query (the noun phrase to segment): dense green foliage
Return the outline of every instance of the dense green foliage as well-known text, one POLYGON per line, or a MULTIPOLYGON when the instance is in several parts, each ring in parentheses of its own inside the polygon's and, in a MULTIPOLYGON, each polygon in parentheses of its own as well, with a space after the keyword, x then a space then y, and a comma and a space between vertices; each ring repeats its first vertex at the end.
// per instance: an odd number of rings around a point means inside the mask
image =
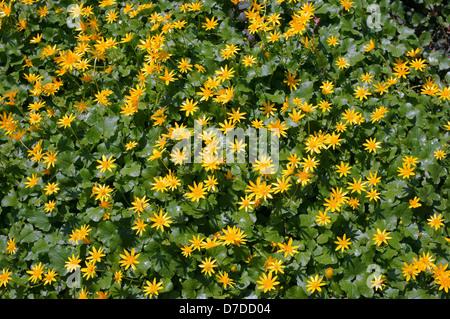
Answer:
POLYGON ((0 3, 0 298, 182 298, 446 298, 450 287, 448 219, 450 190, 448 148, 450 132, 449 85, 448 7, 444 1, 425 1, 408 6, 401 1, 378 1, 380 27, 379 31, 367 21, 377 21, 368 1, 256 1, 250 2, 205 0, 189 3, 182 1, 91 1, 13 0, 0 3), (194 122, 200 118, 206 126, 266 129, 279 133, 279 166, 265 175, 262 168, 274 166, 273 159, 260 158, 260 163, 191 163, 174 161, 176 142, 171 136, 173 130, 193 135, 194 122), (80 286, 71 287, 69 257, 78 256, 81 270, 80 286), (193 236, 204 240, 201 248, 191 251, 193 236), (374 239, 378 229, 389 237, 378 245, 374 239), (134 248, 138 262, 122 263, 134 248), (41 262, 43 273, 33 278, 33 269, 41 262), (348 247, 339 244, 344 235, 351 240, 348 247), (105 256, 93 257, 93 248, 102 250, 105 256), (214 17, 218 25, 204 25, 214 17), (85 225, 89 233, 79 235, 85 225), (218 245, 208 246, 207 238, 218 245), (330 217, 320 223, 320 215, 330 217), (139 234, 138 223, 145 223, 139 234))

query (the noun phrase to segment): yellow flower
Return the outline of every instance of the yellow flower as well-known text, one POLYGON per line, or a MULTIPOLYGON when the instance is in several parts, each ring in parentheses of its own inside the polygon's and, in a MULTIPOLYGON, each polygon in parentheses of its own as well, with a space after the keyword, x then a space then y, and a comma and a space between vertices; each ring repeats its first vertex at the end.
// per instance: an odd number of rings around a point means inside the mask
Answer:
POLYGON ((107 24, 110 24, 116 21, 118 17, 118 12, 114 9, 110 11, 106 14, 106 18, 105 18, 107 22, 107 24))
POLYGON ((95 168, 100 169, 100 173, 104 173, 107 169, 110 172, 112 172, 112 168, 116 167, 116 165, 115 164, 111 164, 116 160, 112 158, 112 155, 107 159, 105 155, 102 155, 102 156, 101 160, 95 160, 100 164, 95 168))
POLYGON ((377 176, 378 172, 377 170, 373 175, 372 172, 369 172, 369 176, 365 178, 367 178, 367 182, 364 183, 366 183, 370 186, 375 186, 381 181, 381 177, 377 176))
POLYGON ((419 48, 414 49, 416 50, 412 49, 409 51, 405 53, 405 55, 410 57, 414 57, 419 53, 421 49, 419 48))
POLYGON ((48 284, 51 284, 53 280, 54 281, 56 282, 56 278, 55 278, 57 274, 55 270, 51 269, 53 270, 48 270, 44 275, 43 282, 44 280, 44 286, 48 284))
POLYGON ((162 281, 156 282, 156 277, 155 279, 154 277, 153 282, 151 282, 148 280, 146 280, 146 286, 144 286, 143 290, 146 296, 148 295, 150 299, 154 295, 158 295, 158 291, 164 289, 164 287, 162 287, 163 282, 162 281))
POLYGON ((199 11, 200 9, 203 5, 204 4, 200 1, 196 1, 198 2, 194 2, 190 4, 188 4, 188 10, 191 11, 196 12, 194 11, 199 11))
POLYGON ((57 152, 53 153, 53 151, 49 151, 48 153, 47 151, 44 157, 43 155, 44 163, 47 163, 47 169, 56 165, 53 164, 57 161, 56 156, 59 153, 57 152))
POLYGON ((25 182, 25 188, 30 188, 38 184, 36 183, 38 182, 40 177, 39 178, 36 174, 32 174, 32 176, 31 177, 27 177, 28 181, 29 182, 25 182))
POLYGON ((340 2, 343 8, 348 12, 350 11, 351 7, 353 7, 353 2, 348 0, 341 0, 340 2))
POLYGON ((426 66, 426 60, 418 58, 408 62, 410 63, 410 67, 414 68, 416 70, 424 71, 424 70, 426 66))
POLYGON ((415 175, 414 171, 415 167, 408 163, 403 163, 402 167, 398 167, 397 171, 399 172, 398 175, 399 176, 404 178, 402 179, 409 179, 409 177, 415 175))
POLYGON ((334 92, 333 87, 334 86, 333 82, 329 81, 322 82, 322 85, 319 87, 322 89, 322 93, 325 95, 327 95, 334 92))
POLYGON ((178 67, 182 73, 187 73, 188 71, 192 71, 192 65, 187 58, 182 58, 178 65, 178 67))
POLYGON ((132 207, 128 209, 132 210, 140 216, 140 215, 145 209, 148 205, 149 199, 146 199, 146 195, 141 198, 134 196, 134 200, 132 203, 133 207, 132 207))
POLYGON ((277 276, 276 276, 272 278, 272 272, 269 272, 268 275, 265 273, 264 272, 262 276, 260 276, 258 281, 256 281, 257 284, 261 284, 256 288, 263 290, 264 293, 271 290, 275 289, 275 286, 279 284, 279 282, 275 280, 277 279, 277 276))
POLYGON ((366 72, 368 73, 363 74, 360 76, 361 80, 365 83, 371 83, 372 81, 373 76, 370 72, 366 72))
POLYGON ((207 238, 205 242, 202 242, 200 247, 204 249, 211 249, 218 246, 222 244, 218 239, 217 237, 213 237, 211 240, 211 238, 207 238))
POLYGON ((275 186, 274 190, 274 194, 287 192, 288 190, 292 184, 289 184, 290 180, 290 177, 285 177, 285 176, 281 178, 281 179, 277 177, 277 182, 272 184, 275 186))
POLYGON ((182 104, 180 111, 185 111, 186 116, 193 115, 198 109, 199 108, 195 105, 199 104, 192 99, 186 99, 182 104))
POLYGON ((347 203, 348 203, 348 204, 354 211, 359 205, 359 200, 356 198, 350 197, 347 203))
POLYGON ((335 170, 339 173, 339 177, 345 176, 343 177, 345 177, 350 173, 350 169, 353 167, 348 165, 350 164, 348 163, 344 163, 342 160, 340 164, 341 165, 336 165, 337 170, 335 170))
POLYGON ((249 185, 247 185, 246 192, 250 193, 250 197, 253 198, 254 196, 255 200, 263 199, 265 200, 268 198, 273 198, 272 194, 271 193, 275 191, 270 187, 273 185, 268 185, 266 181, 265 180, 261 182, 261 177, 258 177, 255 184, 253 181, 249 181, 249 185))
POLYGON ((442 214, 437 215, 437 214, 432 215, 434 216, 430 216, 430 218, 426 220, 428 220, 428 224, 430 227, 434 227, 436 231, 437 230, 442 226, 444 226, 444 219, 442 216, 442 214))
POLYGON ((127 151, 131 150, 137 146, 138 145, 136 141, 132 141, 128 142, 126 145, 125 143, 125 148, 127 151))
POLYGON ((244 209, 247 213, 249 209, 252 210, 255 203, 255 201, 252 201, 250 196, 247 195, 247 193, 244 197, 240 197, 241 202, 238 202, 236 203, 241 206, 239 206, 239 210, 240 210, 244 209))
POLYGON ((447 294, 450 288, 450 276, 447 271, 446 275, 443 275, 436 278, 435 283, 439 285, 440 285, 439 290, 444 290, 447 294))
POLYGON ((381 198, 378 196, 382 193, 378 193, 376 189, 371 188, 369 192, 368 190, 367 193, 366 198, 369 198, 371 202, 373 200, 375 200, 376 201, 381 198))
POLYGON ((16 245, 15 238, 10 238, 7 243, 7 247, 6 249, 9 255, 10 254, 15 254, 15 253, 17 250, 18 249, 16 245))
POLYGON ((282 264, 284 262, 281 260, 273 259, 267 266, 267 270, 271 271, 269 272, 275 272, 273 273, 278 274, 278 272, 284 274, 284 272, 283 268, 287 267, 282 264))
POLYGON ((297 74, 295 71, 292 75, 291 71, 289 71, 285 73, 286 79, 282 82, 288 84, 290 90, 294 90, 296 89, 298 84, 301 80, 302 79, 297 79, 295 78, 297 74))
POLYGON ((139 264, 141 262, 136 259, 141 255, 139 254, 135 254, 135 248, 133 248, 132 247, 131 252, 128 252, 125 248, 124 251, 125 254, 119 254, 119 257, 123 259, 124 260, 120 260, 119 263, 121 266, 125 267, 125 270, 127 270, 130 266, 134 271, 136 267, 135 264, 139 264))
POLYGON ((214 268, 219 266, 215 264, 216 260, 217 259, 212 260, 211 261, 212 257, 206 257, 204 261, 198 266, 203 269, 200 271, 206 275, 211 276, 211 274, 215 273, 214 268))
POLYGON ((147 225, 144 221, 144 219, 141 219, 137 218, 134 222, 135 225, 130 229, 135 230, 136 230, 136 235, 137 233, 140 237, 142 234, 144 230, 145 232, 145 226, 147 225))
POLYGON ((204 22, 202 26, 206 31, 213 30, 218 25, 218 21, 214 19, 216 18, 214 17, 210 18, 212 19, 206 18, 206 22, 204 22))
POLYGON ((132 32, 130 32, 126 34, 124 38, 123 36, 120 42, 121 43, 126 43, 131 41, 134 35, 134 33, 132 32))
POLYGON ((90 196, 96 195, 95 200, 107 201, 111 195, 110 193, 114 190, 107 185, 102 184, 98 185, 97 184, 96 182, 92 190, 92 195, 90 196))
POLYGON ((224 235, 219 236, 219 239, 223 240, 222 245, 228 246, 226 245, 233 244, 239 246, 247 241, 245 238, 246 236, 243 231, 238 228, 234 225, 231 228, 228 224, 227 229, 222 230, 224 234, 224 235))
POLYGON ((308 284, 306 285, 307 289, 307 291, 311 291, 311 293, 314 293, 316 290, 320 292, 322 291, 322 288, 320 288, 326 284, 322 282, 323 278, 324 277, 320 277, 320 279, 318 274, 316 274, 315 277, 311 276, 310 277, 307 281, 308 284))
POLYGON ((338 237, 337 236, 337 241, 333 242, 339 245, 335 249, 337 252, 340 248, 343 253, 345 249, 349 249, 350 244, 351 246, 350 238, 346 238, 346 234, 344 234, 342 238, 338 237))
POLYGON ((446 157, 447 153, 442 150, 438 149, 438 150, 434 152, 434 157, 438 160, 440 160, 446 157))
POLYGON ((338 42, 339 39, 336 37, 332 35, 328 38, 327 37, 327 41, 329 46, 333 46, 333 47, 340 44, 338 42))
POLYGON ((318 212, 319 214, 314 217, 316 217, 315 221, 321 226, 326 226, 331 220, 329 216, 327 215, 327 211, 323 212, 320 209, 318 212))
POLYGON ((365 146, 365 150, 368 150, 370 154, 372 152, 376 153, 377 148, 381 148, 380 143, 381 145, 381 142, 377 142, 376 139, 377 138, 370 138, 365 140, 367 141, 364 144, 363 142, 363 146, 365 146))
POLYGON ((374 276, 374 278, 371 282, 372 284, 371 288, 375 288, 375 290, 379 290, 378 289, 382 290, 383 287, 387 285, 384 284, 384 280, 387 279, 382 275, 378 275, 380 276, 374 276))
POLYGON ((412 264, 407 264, 405 261, 404 264, 405 267, 402 267, 403 276, 406 277, 406 281, 408 281, 412 278, 414 280, 419 272, 419 271, 415 266, 412 262, 412 264))
POLYGON ((375 92, 377 92, 381 95, 383 95, 387 91, 389 87, 389 83, 383 82, 379 82, 378 80, 378 83, 373 85, 376 89, 375 88, 375 92))
POLYGON ((199 234, 196 238, 194 234, 193 237, 193 239, 188 241, 191 242, 193 249, 194 250, 199 250, 199 252, 203 243, 203 236, 201 239, 199 234))
POLYGON ((83 277, 86 277, 86 279, 93 278, 96 273, 96 267, 95 261, 87 261, 84 268, 81 268, 81 272, 83 273, 83 277))
POLYGON ((287 243, 278 243, 279 252, 284 252, 284 257, 287 257, 287 255, 294 256, 292 255, 298 252, 296 249, 300 246, 292 246, 293 239, 291 238, 290 237, 287 243))
POLYGON ((355 97, 355 98, 359 98, 361 102, 363 99, 367 99, 367 96, 370 95, 371 95, 368 88, 357 86, 357 88, 354 93, 355 97))
POLYGON ((356 193, 361 194, 361 190, 362 191, 366 190, 363 188, 365 187, 363 182, 361 182, 361 178, 358 179, 360 180, 356 180, 353 176, 353 184, 352 182, 348 182, 349 187, 346 188, 349 190, 351 190, 351 193, 358 192, 356 193))
POLYGON ((431 256, 429 252, 426 253, 426 255, 424 251, 420 257, 419 255, 419 259, 417 262, 415 258, 413 258, 415 262, 414 263, 416 267, 419 271, 423 271, 430 270, 436 268, 436 265, 432 262, 435 260, 432 255, 431 256))
POLYGON ((37 43, 41 42, 42 37, 42 33, 40 34, 38 34, 30 40, 30 43, 37 43))
POLYGON ((219 271, 217 275, 216 273, 216 277, 218 278, 218 282, 223 284, 223 289, 226 289, 227 287, 228 286, 233 287, 234 284, 233 279, 229 278, 229 276, 227 272, 225 272, 219 271))
POLYGON ((83 287, 81 290, 81 291, 78 296, 77 299, 88 299, 87 294, 88 296, 88 293, 86 289, 86 287, 83 287))
POLYGON ((54 193, 57 193, 60 188, 58 187, 58 183, 48 183, 44 189, 46 195, 50 195, 54 193))
POLYGON ((149 220, 155 223, 150 227, 152 228, 156 227, 157 231, 159 228, 163 233, 164 231, 164 227, 170 227, 171 222, 172 224, 171 217, 166 215, 169 213, 167 213, 163 214, 163 212, 161 209, 158 215, 156 212, 153 213, 154 217, 150 217, 149 220))
POLYGON ((383 106, 380 107, 375 109, 375 110, 371 115, 371 122, 374 123, 379 121, 383 118, 384 118, 386 113, 388 113, 388 110, 383 106))
POLYGON ((194 186, 188 185, 188 186, 191 191, 192 192, 189 192, 185 193, 185 196, 193 201, 199 202, 198 201, 203 198, 204 199, 206 194, 206 190, 204 186, 203 188, 203 182, 199 182, 198 185, 194 180, 193 185, 194 186))
POLYGON ((250 55, 246 55, 242 60, 242 64, 243 63, 245 67, 247 67, 251 66, 256 63, 256 58, 254 56, 250 55))
POLYGON ((2 272, 0 275, 0 287, 2 287, 2 286, 6 287, 6 285, 12 277, 10 277, 12 273, 12 272, 9 271, 9 268, 4 269, 3 267, 2 272))
POLYGON ((65 267, 69 272, 73 272, 74 271, 81 267, 80 264, 81 260, 79 257, 79 255, 75 256, 76 255, 72 254, 73 255, 68 257, 68 261, 65 262, 65 267))
POLYGON ((42 278, 43 273, 43 269, 44 265, 43 266, 41 262, 38 263, 40 264, 36 264, 31 267, 32 270, 25 271, 32 276, 27 280, 32 281, 32 283, 37 283, 35 282, 39 279, 40 281, 42 278))
POLYGON ((121 280, 122 280, 123 272, 121 270, 117 270, 114 274, 114 279, 116 282, 116 283, 120 284, 121 280))
POLYGON ((414 198, 409 200, 409 204, 410 204, 409 208, 416 208, 422 206, 421 202, 420 204, 419 202, 420 198, 416 196, 414 198))
POLYGON ((89 251, 89 255, 91 255, 86 258, 88 260, 92 260, 93 263, 100 262, 102 257, 107 256, 103 253, 104 249, 105 248, 101 247, 98 250, 94 247, 91 248, 93 249, 89 251))
POLYGON ((369 43, 365 45, 364 50, 365 53, 369 52, 375 48, 375 44, 373 40, 371 38, 369 42, 369 43))
POLYGON ((159 76, 159 78, 165 81, 165 85, 169 85, 169 83, 175 81, 175 74, 173 70, 169 72, 167 68, 165 68, 165 71, 163 76, 159 76))
POLYGON ((221 82, 222 82, 231 78, 234 77, 234 69, 232 68, 228 70, 228 65, 225 65, 225 67, 221 67, 220 69, 215 71, 215 73, 218 77, 220 81, 221 82))
POLYGON ((386 230, 385 228, 382 232, 378 227, 377 229, 377 233, 373 234, 374 245, 375 243, 378 247, 382 243, 388 244, 387 240, 390 239, 392 239, 392 237, 389 237, 390 232, 387 232, 386 234, 386 230))
POLYGON ((450 100, 450 87, 445 87, 442 89, 438 89, 437 95, 439 96, 439 99, 446 100, 450 100))
POLYGON ((316 160, 316 157, 311 158, 309 154, 308 153, 307 158, 303 158, 303 160, 301 163, 303 167, 305 172, 313 172, 319 163, 319 160, 316 160))
POLYGON ((349 68, 347 67, 351 64, 349 64, 349 60, 345 58, 339 57, 337 61, 336 62, 337 67, 338 65, 338 69, 342 69, 349 68))

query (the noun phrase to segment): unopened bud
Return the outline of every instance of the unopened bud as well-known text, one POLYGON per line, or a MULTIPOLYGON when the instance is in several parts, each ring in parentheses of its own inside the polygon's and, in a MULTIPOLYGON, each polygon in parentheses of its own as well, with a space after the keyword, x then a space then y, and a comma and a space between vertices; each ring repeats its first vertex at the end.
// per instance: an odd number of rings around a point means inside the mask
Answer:
POLYGON ((331 278, 333 273, 333 269, 331 267, 327 268, 327 269, 325 273, 325 277, 329 279, 331 278))

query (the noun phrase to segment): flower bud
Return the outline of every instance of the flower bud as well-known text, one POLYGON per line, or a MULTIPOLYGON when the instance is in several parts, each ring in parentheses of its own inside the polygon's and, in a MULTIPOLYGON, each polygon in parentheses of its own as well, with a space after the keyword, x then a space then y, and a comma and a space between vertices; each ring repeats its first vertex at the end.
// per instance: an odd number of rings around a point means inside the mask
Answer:
POLYGON ((325 273, 325 277, 329 279, 331 278, 333 273, 333 269, 331 267, 327 268, 327 269, 325 273))

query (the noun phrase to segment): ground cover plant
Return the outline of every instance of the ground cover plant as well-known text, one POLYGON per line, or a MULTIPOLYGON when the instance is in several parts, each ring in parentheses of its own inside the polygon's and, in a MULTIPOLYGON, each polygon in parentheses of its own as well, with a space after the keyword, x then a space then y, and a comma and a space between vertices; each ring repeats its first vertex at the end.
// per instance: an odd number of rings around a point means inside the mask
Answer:
POLYGON ((292 0, 214 1, 103 1, 0 0, 0 298, 447 298, 450 289, 449 180, 448 146, 450 142, 448 12, 445 1, 417 1, 408 5, 400 1, 298 1, 292 0), (231 156, 247 156, 256 144, 262 149, 265 142, 270 150, 253 160, 231 161, 231 156), (239 129, 260 134, 256 137, 221 139, 225 133, 239 129), (188 142, 200 138, 200 144, 188 142))

